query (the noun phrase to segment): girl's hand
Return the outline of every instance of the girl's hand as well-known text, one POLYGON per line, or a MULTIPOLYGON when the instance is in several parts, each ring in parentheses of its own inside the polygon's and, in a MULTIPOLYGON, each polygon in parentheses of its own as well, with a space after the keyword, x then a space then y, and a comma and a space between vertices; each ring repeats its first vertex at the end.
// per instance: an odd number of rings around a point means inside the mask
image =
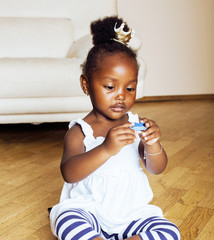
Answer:
POLYGON ((145 145, 152 145, 157 142, 160 138, 161 135, 159 126, 157 125, 155 121, 147 119, 148 118, 141 118, 140 121, 141 122, 145 123, 145 125, 147 128, 147 130, 139 132, 138 132, 141 138, 141 139, 145 145))
POLYGON ((159 174, 165 170, 167 163, 167 156, 159 141, 160 137, 160 129, 156 122, 148 119, 147 118, 143 118, 139 120, 141 121, 139 122, 144 122, 146 127, 147 127, 147 130, 139 132, 138 131, 140 138, 141 136, 141 141, 139 145, 139 153, 143 163, 146 168, 150 173, 155 174, 159 174))
POLYGON ((113 128, 109 130, 105 140, 102 144, 105 149, 105 150, 110 157, 118 153, 121 149, 123 147, 126 145, 134 143, 136 138, 135 131, 129 128, 133 126, 133 123, 125 123, 125 124, 113 128))

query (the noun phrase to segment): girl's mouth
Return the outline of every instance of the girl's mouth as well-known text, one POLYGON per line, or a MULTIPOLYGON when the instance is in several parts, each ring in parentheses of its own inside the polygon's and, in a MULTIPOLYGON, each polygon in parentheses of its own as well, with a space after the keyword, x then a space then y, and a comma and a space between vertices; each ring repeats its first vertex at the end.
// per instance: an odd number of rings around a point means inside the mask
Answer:
POLYGON ((114 112, 121 112, 125 110, 126 108, 125 104, 116 104, 110 107, 114 112))

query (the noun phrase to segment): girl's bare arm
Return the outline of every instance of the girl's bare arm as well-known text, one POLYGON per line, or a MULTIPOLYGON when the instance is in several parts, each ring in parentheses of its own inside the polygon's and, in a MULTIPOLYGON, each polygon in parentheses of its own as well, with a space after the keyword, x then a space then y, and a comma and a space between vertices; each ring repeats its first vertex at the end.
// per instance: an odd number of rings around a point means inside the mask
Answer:
POLYGON ((142 120, 147 128, 147 130, 140 133, 141 139, 141 141, 139 145, 139 152, 144 165, 148 171, 154 174, 158 174, 164 171, 167 165, 167 156, 162 146, 159 141, 160 137, 160 130, 158 126, 154 121, 144 118, 142 120))
POLYGON ((84 136, 79 125, 73 126, 68 132, 65 137, 64 148, 61 164, 61 169, 62 175, 65 181, 70 183, 74 183, 79 181, 85 178, 93 172, 108 160, 112 156, 119 152, 122 147, 128 144, 133 143, 136 137, 134 131, 129 128, 131 126, 130 122, 117 127, 110 129, 107 135, 105 140, 102 144, 87 152, 85 152, 83 141, 84 140, 84 136))

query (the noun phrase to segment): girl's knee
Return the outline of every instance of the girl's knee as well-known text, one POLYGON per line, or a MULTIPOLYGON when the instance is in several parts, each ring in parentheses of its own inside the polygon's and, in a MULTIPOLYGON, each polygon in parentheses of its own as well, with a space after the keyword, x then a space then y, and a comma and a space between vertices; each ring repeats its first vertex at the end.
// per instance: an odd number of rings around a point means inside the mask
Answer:
POLYGON ((60 240, 75 239, 95 239, 100 236, 100 227, 96 219, 93 214, 90 213, 80 209, 70 209, 60 214, 56 221, 56 234, 60 240))
POLYGON ((157 240, 162 239, 167 239, 180 240, 180 232, 177 226, 173 223, 164 218, 154 217, 145 223, 141 229, 140 233, 138 234, 141 238, 142 239, 153 239, 157 240))

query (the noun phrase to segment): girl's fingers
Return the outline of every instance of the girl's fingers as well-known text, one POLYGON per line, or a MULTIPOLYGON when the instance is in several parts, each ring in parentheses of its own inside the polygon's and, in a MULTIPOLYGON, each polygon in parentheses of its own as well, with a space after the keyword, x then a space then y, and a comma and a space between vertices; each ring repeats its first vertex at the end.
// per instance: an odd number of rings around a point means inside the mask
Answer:
POLYGON ((139 121, 144 123, 148 121, 148 118, 140 118, 139 121))
POLYGON ((118 126, 112 129, 112 131, 116 133, 117 134, 125 134, 127 133, 135 135, 135 131, 132 129, 130 128, 135 124, 131 123, 128 123, 124 124, 120 126, 118 126))
POLYGON ((160 135, 156 132, 153 133, 147 136, 143 137, 143 138, 145 142, 152 139, 156 138, 160 138, 160 135))
POLYGON ((124 128, 129 128, 135 125, 133 124, 135 123, 129 122, 124 124, 123 124, 116 127, 115 128, 115 129, 124 128))
POLYGON ((145 137, 150 135, 154 133, 160 134, 160 130, 158 126, 156 125, 154 125, 152 126, 146 130, 142 132, 142 136, 145 137))
POLYGON ((135 139, 123 139, 125 140, 121 140, 121 142, 124 146, 130 144, 134 143, 135 141, 135 139))
POLYGON ((160 133, 159 129, 160 128, 156 129, 156 126, 155 129, 153 125, 153 130, 156 130, 158 131, 152 131, 150 128, 150 131, 146 132, 148 133, 143 132, 140 134, 141 136, 142 141, 149 145, 151 145, 156 142, 160 139, 160 133))
POLYGON ((127 127, 122 126, 124 127, 118 127, 111 130, 110 135, 111 138, 116 140, 121 141, 129 139, 134 139, 135 141, 136 137, 136 134, 134 130, 129 128, 129 127, 125 126, 127 127))
POLYGON ((127 132, 123 133, 119 133, 117 136, 117 140, 120 142, 128 141, 129 142, 130 140, 132 144, 136 139, 137 138, 135 133, 134 131, 130 133, 127 132))
POLYGON ((141 122, 145 123, 145 126, 148 128, 154 125, 157 125, 155 121, 151 120, 150 120, 147 118, 141 118, 140 121, 141 122))
POLYGON ((133 135, 133 133, 129 133, 125 132, 126 133, 120 133, 118 134, 118 138, 122 139, 131 138, 135 139, 136 137, 135 131, 133 135))
POLYGON ((120 146, 123 146, 134 143, 136 140, 136 136, 134 131, 134 135, 133 133, 129 133, 125 132, 127 133, 120 133, 115 136, 116 140, 117 138, 116 142, 120 144, 122 145, 120 146))
POLYGON ((127 128, 134 126, 134 123, 130 122, 126 123, 120 126, 123 127, 129 127, 127 128))
POLYGON ((136 135, 134 130, 129 128, 121 128, 120 130, 119 128, 116 134, 118 137, 123 136, 130 136, 128 135, 132 136, 135 136, 136 135))
POLYGON ((149 128, 153 126, 157 126, 157 124, 153 121, 152 120, 148 120, 145 124, 146 127, 149 128))
POLYGON ((160 130, 158 126, 155 121, 151 120, 147 118, 142 118, 141 117, 140 122, 144 122, 146 127, 147 127, 147 130, 143 131, 140 133, 141 137, 141 138, 145 144, 150 145, 154 144, 156 142, 160 139, 160 130))

